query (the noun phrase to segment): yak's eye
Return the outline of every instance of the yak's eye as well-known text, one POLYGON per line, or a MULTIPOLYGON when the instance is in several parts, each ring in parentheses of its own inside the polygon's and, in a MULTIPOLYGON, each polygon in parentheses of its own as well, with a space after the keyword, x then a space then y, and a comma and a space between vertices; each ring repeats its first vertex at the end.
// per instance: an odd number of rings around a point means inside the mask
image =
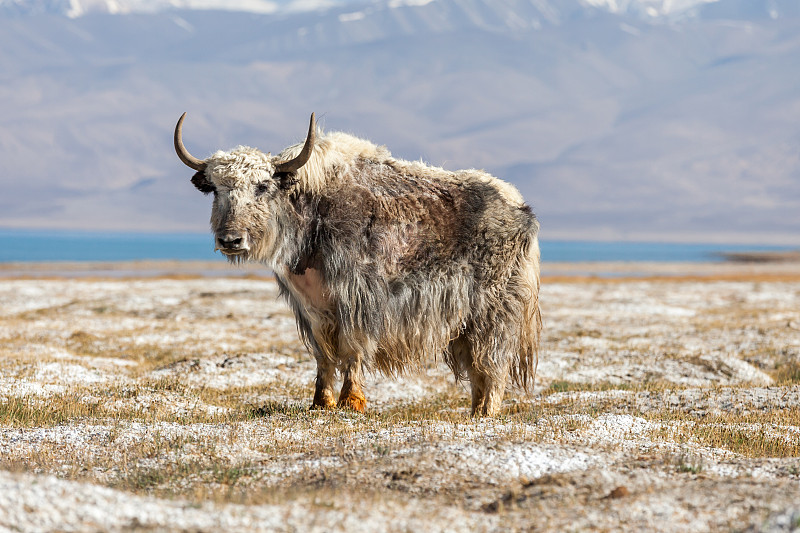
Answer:
POLYGON ((263 182, 256 185, 256 190, 255 188, 256 195, 262 195, 268 192, 269 188, 268 184, 265 182, 263 182))

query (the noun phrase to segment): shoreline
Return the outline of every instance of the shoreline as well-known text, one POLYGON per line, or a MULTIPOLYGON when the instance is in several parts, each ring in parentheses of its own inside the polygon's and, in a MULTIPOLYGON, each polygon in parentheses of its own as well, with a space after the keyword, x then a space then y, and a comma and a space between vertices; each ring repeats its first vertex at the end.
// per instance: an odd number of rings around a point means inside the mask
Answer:
POLYGON ((111 279, 130 278, 157 278, 238 277, 257 277, 272 278, 272 271, 258 264, 231 265, 227 261, 179 260, 137 260, 133 261, 100 261, 78 262, 73 261, 55 262, 14 262, 0 263, 0 279, 53 279, 76 278, 107 278, 111 279))
MULTIPOLYGON (((547 282, 557 281, 630 280, 740 280, 791 281, 800 280, 800 260, 794 261, 773 261, 667 262, 546 262, 542 264, 542 281, 547 282)), ((227 261, 163 260, 139 260, 112 262, 24 262, 0 263, 0 279, 114 279, 137 278, 243 278, 270 279, 274 277, 271 270, 259 264, 230 265, 227 261)))

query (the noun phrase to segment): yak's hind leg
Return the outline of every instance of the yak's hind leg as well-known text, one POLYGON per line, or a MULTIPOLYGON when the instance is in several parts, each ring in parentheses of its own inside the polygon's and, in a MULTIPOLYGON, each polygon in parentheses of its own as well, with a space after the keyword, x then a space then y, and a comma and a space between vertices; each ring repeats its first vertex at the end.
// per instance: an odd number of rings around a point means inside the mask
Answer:
POLYGON ((451 348, 454 360, 459 369, 465 370, 471 385, 472 404, 471 409, 472 416, 480 415, 491 416, 498 414, 502 402, 513 358, 513 342, 503 342, 503 339, 495 337, 498 332, 493 331, 484 335, 462 334, 452 342, 451 348))
POLYGON ((484 370, 473 369, 470 373, 470 379, 473 380, 472 385, 472 408, 471 413, 474 417, 475 415, 494 416, 499 412, 502 402, 506 386, 507 378, 507 371, 499 373, 491 372, 484 370))
POLYGON ((499 412, 509 378, 518 386, 527 391, 535 376, 537 359, 538 336, 541 326, 538 304, 538 268, 534 260, 538 258, 538 248, 536 248, 536 257, 532 258, 530 273, 514 274, 503 287, 478 292, 476 311, 463 336, 467 344, 470 355, 469 365, 463 365, 473 385, 472 414, 493 416, 499 412))
POLYGON ((499 369, 493 365, 488 367, 477 360, 467 369, 472 389, 472 407, 471 412, 472 416, 480 415, 493 416, 499 412, 505 391, 508 375, 508 365, 499 365, 499 369))
POLYGON ((484 402, 484 398, 485 382, 483 374, 477 372, 473 365, 473 356, 470 342, 465 334, 461 334, 451 342, 450 348, 452 356, 452 360, 448 362, 455 373, 457 379, 463 379, 465 372, 471 386, 472 404, 471 410, 473 415, 481 409, 484 402))

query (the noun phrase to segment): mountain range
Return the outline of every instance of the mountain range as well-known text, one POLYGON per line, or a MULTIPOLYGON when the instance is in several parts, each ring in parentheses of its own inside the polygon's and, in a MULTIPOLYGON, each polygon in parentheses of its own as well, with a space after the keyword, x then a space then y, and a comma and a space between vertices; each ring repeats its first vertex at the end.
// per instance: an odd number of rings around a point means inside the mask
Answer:
POLYGON ((180 0, 0 0, 0 202, 0 226, 140 231, 203 231, 207 226, 209 202, 187 183, 191 173, 173 155, 171 136, 176 119, 186 110, 185 143, 197 156, 244 143, 274 152, 302 139, 310 112, 315 111, 324 129, 348 131, 388 146, 397 157, 422 160, 447 168, 481 167, 517 185, 541 218, 543 238, 736 242, 800 244, 800 4, 794 0, 409 0, 354 1, 180 0))
MULTIPOLYGON (((378 1, 350 0, 0 0, 0 7, 6 14, 27 15, 48 13, 62 15, 72 18, 99 13, 116 14, 149 13, 182 10, 205 10, 238 11, 267 14, 319 11, 350 4, 367 6, 382 3, 378 1)), ((633 14, 652 19, 696 14, 695 7, 719 0, 585 0, 566 2, 559 0, 539 0, 529 3, 543 12, 557 13, 566 7, 569 11, 598 8, 612 13, 633 14)), ((415 7, 425 6, 438 0, 394 0, 388 3, 390 7, 410 6, 415 7)), ((460 2, 466 6, 472 2, 460 2)))

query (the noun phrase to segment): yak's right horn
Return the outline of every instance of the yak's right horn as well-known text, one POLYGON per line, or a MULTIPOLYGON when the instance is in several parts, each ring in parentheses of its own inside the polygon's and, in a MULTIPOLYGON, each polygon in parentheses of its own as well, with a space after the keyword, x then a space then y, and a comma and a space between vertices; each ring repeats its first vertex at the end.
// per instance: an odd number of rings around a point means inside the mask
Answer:
POLYGON ((177 123, 174 134, 174 144, 177 155, 184 164, 197 171, 203 171, 206 167, 206 162, 191 155, 185 147, 182 141, 182 126, 186 113, 184 112, 177 123))
POLYGON ((316 132, 315 117, 314 113, 311 114, 309 129, 306 140, 300 154, 296 157, 287 161, 279 163, 276 167, 276 172, 293 172, 300 168, 308 162, 313 152, 315 141, 316 132))

